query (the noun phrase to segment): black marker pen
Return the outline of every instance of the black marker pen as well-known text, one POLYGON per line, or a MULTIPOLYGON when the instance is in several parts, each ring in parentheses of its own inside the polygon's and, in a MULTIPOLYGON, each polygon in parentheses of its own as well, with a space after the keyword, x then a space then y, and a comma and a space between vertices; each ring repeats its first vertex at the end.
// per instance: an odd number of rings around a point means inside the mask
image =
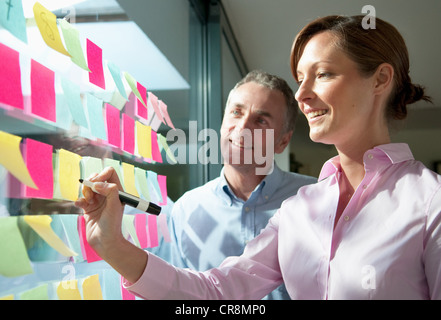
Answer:
MULTIPOLYGON (((130 194, 122 191, 118 191, 119 193, 119 198, 122 203, 128 205, 145 212, 156 215, 159 215, 161 211, 161 207, 155 204, 137 197, 130 194)), ((84 184, 85 186, 90 187, 93 191, 97 193, 94 188, 93 186, 93 182, 87 180, 79 179, 80 183, 84 184)))

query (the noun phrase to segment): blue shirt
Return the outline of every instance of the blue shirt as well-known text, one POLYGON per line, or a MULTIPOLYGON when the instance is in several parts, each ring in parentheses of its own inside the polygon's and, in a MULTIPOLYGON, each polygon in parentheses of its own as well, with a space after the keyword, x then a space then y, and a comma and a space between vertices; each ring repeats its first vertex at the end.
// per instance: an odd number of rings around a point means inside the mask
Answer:
MULTIPOLYGON (((296 193, 299 188, 304 185, 315 183, 316 179, 308 176, 282 171, 274 164, 274 170, 255 188, 247 202, 235 196, 225 178, 223 169, 219 177, 202 186, 186 192, 173 206, 170 222, 170 231, 173 245, 167 247, 171 249, 171 263, 176 266, 202 271, 218 266, 227 257, 241 255, 246 244, 260 233, 266 226, 269 220, 280 207, 283 201, 296 193)), ((267 299, 290 299, 283 287, 268 295, 267 299)))

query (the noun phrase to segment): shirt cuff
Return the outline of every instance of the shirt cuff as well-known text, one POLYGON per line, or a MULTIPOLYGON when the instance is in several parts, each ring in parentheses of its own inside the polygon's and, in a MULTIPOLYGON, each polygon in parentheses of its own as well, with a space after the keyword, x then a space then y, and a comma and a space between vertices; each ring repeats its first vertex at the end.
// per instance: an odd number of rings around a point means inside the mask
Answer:
POLYGON ((154 300, 163 299, 169 291, 170 285, 173 279, 174 267, 153 254, 146 252, 148 256, 148 261, 143 273, 139 279, 133 284, 123 277, 122 286, 133 294, 144 299, 154 300))

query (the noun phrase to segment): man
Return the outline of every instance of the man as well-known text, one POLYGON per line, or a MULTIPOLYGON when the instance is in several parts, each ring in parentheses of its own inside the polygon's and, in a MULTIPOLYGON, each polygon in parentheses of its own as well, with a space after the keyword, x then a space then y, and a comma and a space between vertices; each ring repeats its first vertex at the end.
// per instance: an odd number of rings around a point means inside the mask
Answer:
MULTIPOLYGON (((278 168, 273 159, 274 153, 282 153, 290 141, 298 111, 292 90, 283 79, 260 71, 252 71, 233 88, 228 99, 221 129, 221 150, 224 163, 220 176, 202 186, 186 192, 174 205, 170 220, 170 230, 173 242, 171 246, 171 263, 180 267, 187 267, 203 271, 219 265, 226 257, 242 254, 246 243, 259 234, 284 200, 295 194, 301 186, 316 182, 315 178, 293 173, 284 172, 278 168)), ((270 299, 290 299, 282 285, 266 297, 270 299)))

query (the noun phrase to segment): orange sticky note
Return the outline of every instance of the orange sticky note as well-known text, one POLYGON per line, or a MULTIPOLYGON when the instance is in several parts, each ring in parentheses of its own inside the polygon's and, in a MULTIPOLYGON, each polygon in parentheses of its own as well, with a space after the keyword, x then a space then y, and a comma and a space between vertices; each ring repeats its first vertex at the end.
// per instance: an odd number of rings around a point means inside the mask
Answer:
POLYGON ((70 57, 70 54, 66 50, 63 45, 57 25, 57 19, 55 14, 48 10, 37 1, 33 7, 33 10, 36 22, 42 36, 47 45, 57 51, 65 55, 70 57))
POLYGON ((15 177, 24 184, 28 186, 33 188, 37 188, 37 187, 30 175, 20 150, 20 143, 23 138, 1 131, 0 132, 0 165, 2 165, 15 177))
POLYGON ((25 197, 48 199, 52 199, 53 195, 53 171, 52 158, 53 146, 28 138, 25 144, 24 156, 26 160, 26 164, 30 174, 39 189, 32 188, 25 186, 24 193, 25 197))

